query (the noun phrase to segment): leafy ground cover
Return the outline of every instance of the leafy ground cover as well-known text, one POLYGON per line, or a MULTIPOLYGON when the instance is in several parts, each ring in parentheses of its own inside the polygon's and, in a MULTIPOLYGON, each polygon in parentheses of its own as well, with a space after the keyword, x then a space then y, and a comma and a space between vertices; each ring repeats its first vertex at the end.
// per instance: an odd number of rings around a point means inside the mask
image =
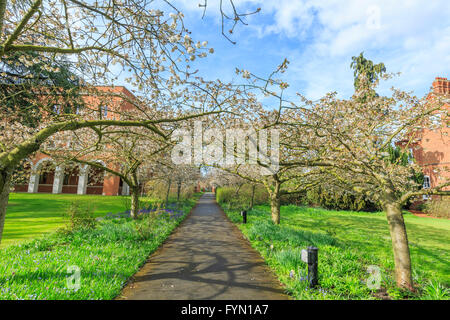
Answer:
POLYGON ((80 228, 72 230, 61 229, 56 232, 48 233, 39 238, 16 245, 11 245, 0 250, 0 299, 112 299, 119 294, 121 289, 129 278, 133 275, 146 260, 149 255, 167 238, 174 229, 186 216, 194 206, 199 194, 190 199, 183 202, 175 209, 162 209, 157 211, 145 209, 139 219, 135 220, 125 217, 118 217, 111 215, 98 221, 95 228, 80 228), (79 288, 76 284, 76 269, 80 271, 79 288))
POLYGON ((248 224, 242 224, 242 218, 237 210, 224 209, 228 216, 240 229, 276 273, 288 292, 297 299, 377 299, 381 298, 400 299, 450 299, 450 263, 448 259, 450 251, 450 221, 445 219, 434 219, 417 217, 411 214, 405 214, 405 218, 409 237, 414 275, 414 280, 417 285, 417 293, 404 292, 396 288, 393 276, 394 265, 388 226, 383 212, 369 213, 325 210, 320 208, 313 208, 293 206, 281 206, 281 224, 277 227, 270 222, 270 206, 262 205, 248 212, 248 224), (309 289, 307 285, 307 265, 301 259, 301 250, 309 246, 319 247, 319 288, 309 289), (377 266, 381 272, 381 290, 371 290, 366 284, 370 274, 366 272, 369 265, 377 266))

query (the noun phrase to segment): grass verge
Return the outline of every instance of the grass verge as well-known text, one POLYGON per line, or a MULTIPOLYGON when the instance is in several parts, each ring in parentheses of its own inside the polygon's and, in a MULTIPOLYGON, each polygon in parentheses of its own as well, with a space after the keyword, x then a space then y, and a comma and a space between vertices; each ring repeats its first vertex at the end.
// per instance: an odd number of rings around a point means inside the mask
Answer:
POLYGON ((129 218, 114 218, 100 220, 96 229, 81 229, 70 232, 55 232, 47 234, 43 237, 17 245, 12 245, 0 250, 0 299, 23 299, 27 300, 44 299, 112 299, 120 293, 122 287, 126 282, 143 264, 147 258, 170 234, 175 228, 186 216, 194 206, 199 195, 197 194, 193 199, 187 200, 180 206, 181 213, 174 213, 171 209, 151 220, 147 219, 133 220, 129 218), (76 286, 74 270, 80 270, 79 287, 76 286))
POLYGON ((448 259, 450 248, 450 221, 441 219, 431 219, 416 217, 410 214, 405 215, 410 244, 414 279, 418 289, 415 294, 396 289, 393 274, 394 266, 389 231, 386 219, 383 213, 368 213, 326 210, 322 209, 293 206, 283 206, 281 210, 281 224, 277 227, 270 222, 270 207, 262 205, 249 212, 247 224, 242 224, 242 218, 237 210, 224 209, 226 213, 260 253, 285 286, 288 293, 297 299, 377 299, 381 298, 400 299, 449 299, 450 267, 448 259), (307 265, 301 259, 301 250, 309 246, 319 247, 319 280, 320 286, 316 289, 309 289, 307 285, 307 265), (366 269, 371 265, 378 266, 381 274, 381 290, 372 290, 365 284, 369 277, 366 269))
POLYGON ((63 214, 73 201, 77 201, 91 205, 96 217, 103 216, 109 212, 116 213, 126 210, 126 206, 129 201, 129 197, 119 196, 86 195, 64 194, 20 193, 11 193, 8 205, 3 236, 0 248, 19 243, 36 237, 48 232, 54 231, 65 224, 65 220, 63 214))

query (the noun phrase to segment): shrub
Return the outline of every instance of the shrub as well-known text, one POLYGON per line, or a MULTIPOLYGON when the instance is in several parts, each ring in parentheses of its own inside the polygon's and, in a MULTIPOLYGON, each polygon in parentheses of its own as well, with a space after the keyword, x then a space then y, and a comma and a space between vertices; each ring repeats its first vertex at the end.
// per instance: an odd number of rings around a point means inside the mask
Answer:
POLYGON ((184 200, 192 198, 192 195, 193 197, 195 191, 195 187, 191 185, 192 186, 183 186, 181 192, 180 200, 184 200))
POLYGON ((423 211, 426 213, 431 215, 435 217, 446 218, 450 218, 450 199, 448 196, 447 198, 439 199, 428 200, 427 202, 423 204, 423 211))
POLYGON ((294 205, 299 206, 303 205, 308 204, 308 200, 306 196, 306 192, 302 193, 296 193, 287 195, 283 195, 281 198, 281 205, 294 205))
MULTIPOLYGON (((216 199, 219 204, 224 205, 230 208, 241 209, 248 209, 251 205, 251 201, 253 190, 253 186, 249 184, 246 184, 240 187, 234 186, 219 187, 216 191, 216 199)), ((263 204, 267 203, 268 199, 268 195, 266 191, 263 186, 256 186, 254 190, 253 204, 256 205, 263 204)))
POLYGON ((307 191, 306 196, 307 202, 310 204, 317 205, 326 209, 339 210, 362 211, 378 211, 381 209, 379 205, 372 202, 368 200, 361 196, 354 195, 344 191, 339 191, 331 189, 327 189, 321 186, 314 188, 307 191))
POLYGON ((65 230, 69 232, 73 232, 80 229, 95 229, 97 222, 95 218, 94 211, 91 206, 83 206, 77 201, 73 201, 69 206, 65 214, 68 219, 65 230))
POLYGON ((155 222, 158 217, 158 211, 152 211, 148 214, 143 215, 137 220, 135 225, 135 229, 141 240, 146 240, 150 239, 154 237, 154 230, 155 230, 154 226, 155 222))
MULTIPOLYGON (((167 181, 153 180, 146 182, 145 186, 146 194, 148 197, 162 201, 166 201, 167 192, 169 185, 167 181)), ((185 201, 183 200, 190 199, 194 195, 195 191, 195 185, 191 182, 183 182, 181 188, 180 197, 180 201, 185 201)), ((177 195, 178 186, 176 181, 172 181, 170 185, 169 196, 170 202, 177 199, 178 193, 177 195)))
POLYGON ((228 203, 230 202, 233 197, 233 196, 235 193, 235 189, 232 187, 218 187, 216 191, 216 200, 219 204, 228 203))
POLYGON ((152 180, 147 182, 145 186, 146 192, 148 197, 155 199, 162 200, 160 201, 165 201, 168 187, 168 183, 166 181, 158 180, 152 180))

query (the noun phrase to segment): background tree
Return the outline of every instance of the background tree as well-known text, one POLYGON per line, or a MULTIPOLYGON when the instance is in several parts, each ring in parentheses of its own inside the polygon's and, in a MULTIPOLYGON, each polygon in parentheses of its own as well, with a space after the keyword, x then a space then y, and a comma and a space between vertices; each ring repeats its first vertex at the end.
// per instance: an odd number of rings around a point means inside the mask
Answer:
MULTIPOLYGON (((258 152, 253 164, 241 163, 230 165, 226 163, 216 164, 216 167, 236 175, 252 184, 263 185, 269 196, 273 224, 280 224, 281 215, 280 210, 282 197, 302 193, 319 183, 315 176, 317 170, 308 168, 314 164, 319 167, 326 164, 322 163, 321 154, 312 151, 307 142, 308 137, 302 128, 309 125, 303 123, 303 114, 301 108, 295 108, 292 101, 284 97, 285 90, 290 86, 285 82, 274 77, 285 72, 289 62, 285 59, 266 79, 253 74, 246 70, 236 70, 247 82, 239 86, 242 91, 242 101, 247 109, 238 121, 225 125, 223 129, 233 127, 241 129, 248 135, 247 145, 244 150, 248 151, 252 148, 258 152), (264 103, 256 97, 264 97, 264 103), (260 142, 267 143, 267 146, 262 146, 260 142), (302 180, 301 184, 295 183, 302 180)), ((239 158, 241 150, 237 148, 226 149, 226 141, 222 141, 227 154, 239 158)))
MULTIPOLYGON (((351 61, 350 67, 354 69, 354 86, 355 90, 360 90, 361 86, 365 86, 365 89, 369 89, 370 85, 373 84, 380 79, 380 77, 386 73, 386 68, 383 62, 374 65, 373 61, 369 60, 364 57, 363 52, 361 52, 359 56, 353 56, 351 61), (359 81, 363 76, 366 78, 364 81, 359 81)), ((367 91, 371 93, 373 91, 367 91)))

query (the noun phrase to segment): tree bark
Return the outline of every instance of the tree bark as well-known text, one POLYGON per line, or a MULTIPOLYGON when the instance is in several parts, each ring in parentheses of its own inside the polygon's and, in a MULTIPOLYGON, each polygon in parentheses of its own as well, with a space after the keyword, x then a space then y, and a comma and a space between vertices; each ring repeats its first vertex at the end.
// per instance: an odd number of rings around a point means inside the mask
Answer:
POLYGON ((243 185, 244 184, 240 184, 239 186, 238 184, 238 187, 235 193, 235 196, 238 197, 239 196, 239 192, 241 188, 243 185))
POLYGON ((178 181, 177 190, 177 202, 181 201, 180 200, 180 196, 181 192, 182 181, 180 180, 178 181))
POLYGON ((274 224, 279 225, 280 223, 280 203, 281 203, 279 195, 271 195, 271 210, 272 220, 274 224))
POLYGON ((401 209, 401 204, 394 202, 392 203, 387 203, 384 208, 387 216, 388 223, 389 225, 395 264, 395 274, 397 286, 403 288, 410 290, 414 290, 413 286, 412 277, 410 253, 406 229, 401 209))
POLYGON ((131 181, 129 182, 132 182, 130 186, 131 196, 131 210, 130 214, 133 219, 135 219, 138 217, 139 207, 139 184, 137 176, 137 168, 135 168, 131 174, 131 181))
POLYGON ((168 181, 168 186, 166 196, 165 202, 166 204, 166 207, 169 201, 169 197, 171 185, 171 181, 172 182, 170 178, 168 181))
POLYGON ((0 171, 0 243, 1 243, 6 215, 7 206, 9 198, 11 178, 12 176, 12 170, 5 169, 7 170, 0 171))
POLYGON ((3 34, 4 18, 6 10, 7 2, 7 0, 0 0, 0 35, 2 35, 3 34))
POLYGON ((131 195, 131 210, 130 214, 133 219, 135 219, 138 217, 139 207, 139 187, 137 186, 130 187, 131 195))

